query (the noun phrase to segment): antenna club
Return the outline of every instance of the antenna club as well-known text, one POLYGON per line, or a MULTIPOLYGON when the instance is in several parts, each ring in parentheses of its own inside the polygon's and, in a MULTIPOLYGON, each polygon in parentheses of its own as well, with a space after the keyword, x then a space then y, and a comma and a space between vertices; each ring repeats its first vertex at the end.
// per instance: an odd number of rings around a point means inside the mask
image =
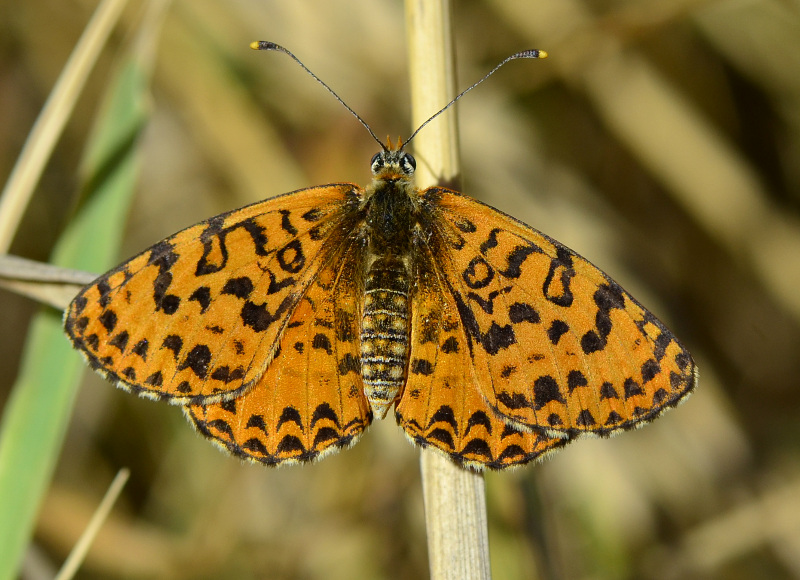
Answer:
POLYGON ((517 53, 507 58, 507 59, 500 64, 504 64, 509 61, 521 58, 535 58, 542 59, 548 57, 548 53, 543 50, 533 49, 529 49, 517 53))
POLYGON ((280 47, 274 43, 269 41, 254 41, 249 44, 251 49, 256 50, 276 50, 280 47))

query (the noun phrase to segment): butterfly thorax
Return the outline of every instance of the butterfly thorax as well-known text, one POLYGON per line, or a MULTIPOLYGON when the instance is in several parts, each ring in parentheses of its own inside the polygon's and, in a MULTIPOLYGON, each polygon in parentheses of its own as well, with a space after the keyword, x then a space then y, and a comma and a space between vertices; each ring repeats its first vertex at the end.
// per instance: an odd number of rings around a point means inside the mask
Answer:
POLYGON ((415 191, 411 178, 413 171, 413 157, 402 152, 387 151, 377 154, 373 161, 374 180, 367 192, 367 204, 364 231, 367 243, 367 252, 361 332, 361 365, 366 394, 375 416, 382 418, 397 397, 405 381, 408 358, 409 329, 409 307, 411 236, 416 220, 413 196, 415 191))

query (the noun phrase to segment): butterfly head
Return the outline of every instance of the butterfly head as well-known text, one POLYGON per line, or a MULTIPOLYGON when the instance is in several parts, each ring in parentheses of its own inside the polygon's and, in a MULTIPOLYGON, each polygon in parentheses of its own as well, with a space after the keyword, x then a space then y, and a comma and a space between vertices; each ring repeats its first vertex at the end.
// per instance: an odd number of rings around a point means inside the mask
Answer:
POLYGON ((409 179, 413 174, 416 167, 416 162, 413 156, 403 150, 403 142, 398 139, 397 145, 393 145, 390 138, 387 145, 383 150, 373 156, 371 163, 371 170, 375 178, 388 180, 409 179))

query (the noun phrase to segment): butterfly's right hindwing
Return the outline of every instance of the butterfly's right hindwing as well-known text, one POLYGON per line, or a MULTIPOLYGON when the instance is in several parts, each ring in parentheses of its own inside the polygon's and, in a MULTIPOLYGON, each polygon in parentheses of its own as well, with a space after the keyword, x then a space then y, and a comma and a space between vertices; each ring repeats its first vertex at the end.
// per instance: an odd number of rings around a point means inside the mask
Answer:
POLYGON ((567 437, 550 437, 542 431, 532 431, 512 426, 493 410, 481 393, 479 385, 486 370, 476 366, 457 304, 451 292, 446 289, 444 277, 434 256, 442 257, 445 248, 430 248, 426 242, 419 242, 414 251, 415 271, 414 306, 411 327, 410 360, 406 387, 398 404, 396 414, 398 422, 412 441, 423 447, 431 447, 444 453, 459 464, 479 470, 483 468, 502 469, 526 463, 569 442, 567 437))

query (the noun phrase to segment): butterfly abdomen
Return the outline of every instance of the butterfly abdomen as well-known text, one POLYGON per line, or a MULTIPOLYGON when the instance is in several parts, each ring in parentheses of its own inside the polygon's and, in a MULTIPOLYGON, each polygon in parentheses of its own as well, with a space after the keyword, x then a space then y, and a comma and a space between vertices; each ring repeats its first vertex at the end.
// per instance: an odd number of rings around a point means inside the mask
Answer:
POLYGON ((409 336, 409 307, 408 303, 409 277, 407 269, 402 260, 393 256, 382 256, 374 261, 369 268, 364 289, 364 303, 361 333, 361 366, 366 395, 376 416, 383 417, 405 382, 409 336))

